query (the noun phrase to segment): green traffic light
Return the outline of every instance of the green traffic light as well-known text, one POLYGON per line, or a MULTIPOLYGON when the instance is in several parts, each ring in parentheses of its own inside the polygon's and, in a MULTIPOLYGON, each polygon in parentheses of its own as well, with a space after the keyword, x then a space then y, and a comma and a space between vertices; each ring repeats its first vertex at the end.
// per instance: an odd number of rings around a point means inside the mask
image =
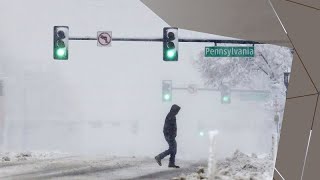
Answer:
POLYGON ((200 136, 204 136, 204 132, 202 130, 199 134, 200 136))
POLYGON ((167 58, 169 59, 173 59, 175 57, 176 53, 175 49, 171 49, 167 51, 166 54, 167 58))
POLYGON ((168 101, 169 100, 171 99, 171 95, 169 94, 165 94, 164 96, 164 100, 168 101))
POLYGON ((69 34, 69 30, 68 26, 54 26, 53 33, 53 58, 56 60, 68 60, 69 53, 68 48, 69 34))
POLYGON ((224 102, 228 102, 229 101, 229 97, 228 96, 224 96, 223 99, 224 102))
POLYGON ((57 57, 62 58, 66 56, 66 49, 64 48, 58 48, 56 51, 56 53, 57 57))

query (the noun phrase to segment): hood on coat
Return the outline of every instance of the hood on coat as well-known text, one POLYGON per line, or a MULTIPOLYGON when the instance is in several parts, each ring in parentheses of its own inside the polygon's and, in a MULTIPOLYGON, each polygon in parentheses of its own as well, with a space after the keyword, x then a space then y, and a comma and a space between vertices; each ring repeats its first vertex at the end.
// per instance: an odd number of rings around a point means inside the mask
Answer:
POLYGON ((177 105, 176 104, 172 105, 172 106, 169 113, 171 115, 176 116, 180 110, 181 108, 177 105))

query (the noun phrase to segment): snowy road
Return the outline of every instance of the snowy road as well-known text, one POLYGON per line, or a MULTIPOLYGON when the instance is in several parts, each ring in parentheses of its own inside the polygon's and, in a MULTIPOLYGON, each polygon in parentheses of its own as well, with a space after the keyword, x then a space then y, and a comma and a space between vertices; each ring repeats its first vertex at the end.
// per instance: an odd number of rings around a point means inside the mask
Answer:
POLYGON ((167 180, 180 175, 183 173, 188 174, 195 172, 199 166, 205 166, 207 162, 194 162, 177 160, 182 167, 179 169, 171 169, 167 168, 167 160, 163 160, 163 166, 161 167, 157 165, 153 158, 118 157, 112 157, 96 156, 92 157, 68 156, 66 157, 58 157, 51 159, 29 159, 4 162, 0 162, 0 179, 8 179, 12 180, 17 179, 106 179, 110 180, 117 179, 128 180, 134 179, 138 180, 145 179, 151 180, 152 179, 167 180))

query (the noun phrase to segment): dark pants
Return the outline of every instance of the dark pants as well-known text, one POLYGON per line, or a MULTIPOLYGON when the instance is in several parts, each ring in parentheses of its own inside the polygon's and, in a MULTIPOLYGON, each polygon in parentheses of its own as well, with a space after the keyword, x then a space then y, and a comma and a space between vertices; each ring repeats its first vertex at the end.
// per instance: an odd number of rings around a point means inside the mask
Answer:
POLYGON ((177 150, 177 144, 175 138, 173 138, 165 137, 166 140, 169 146, 169 149, 159 154, 158 157, 160 157, 160 159, 162 159, 169 155, 170 155, 169 164, 170 165, 174 165, 175 163, 175 157, 177 150))

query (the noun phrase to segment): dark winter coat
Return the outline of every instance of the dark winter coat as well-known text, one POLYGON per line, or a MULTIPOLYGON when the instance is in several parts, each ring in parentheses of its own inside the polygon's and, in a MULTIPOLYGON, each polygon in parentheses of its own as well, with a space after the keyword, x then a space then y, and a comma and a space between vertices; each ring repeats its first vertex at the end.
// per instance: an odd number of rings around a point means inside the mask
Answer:
POLYGON ((171 108, 170 111, 166 117, 163 130, 164 136, 169 139, 175 139, 175 138, 177 135, 177 131, 176 116, 178 113, 180 109, 180 107, 179 106, 174 104, 171 108))

